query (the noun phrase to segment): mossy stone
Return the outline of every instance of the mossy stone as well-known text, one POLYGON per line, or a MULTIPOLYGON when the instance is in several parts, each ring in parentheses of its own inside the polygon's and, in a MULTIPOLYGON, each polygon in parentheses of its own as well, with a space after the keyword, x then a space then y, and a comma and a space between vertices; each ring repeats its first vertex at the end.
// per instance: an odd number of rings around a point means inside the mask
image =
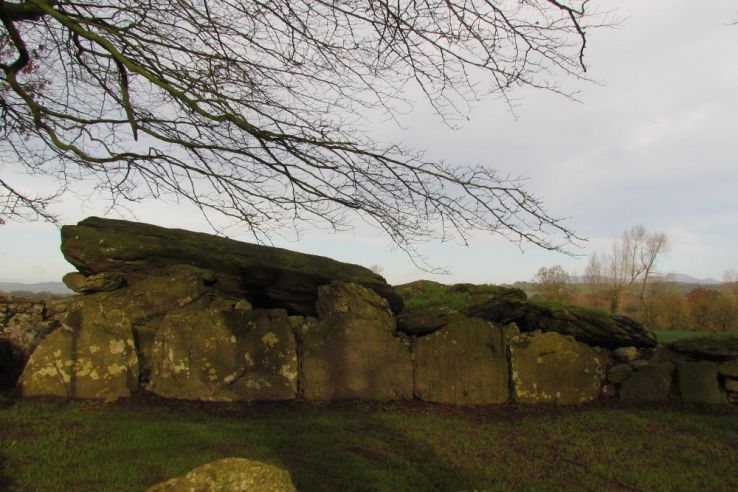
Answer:
POLYGON ((292 314, 314 315, 317 288, 334 280, 358 283, 373 290, 389 301, 395 313, 402 311, 402 300, 381 276, 362 266, 344 263, 325 257, 300 253, 288 250, 246 243, 202 233, 166 228, 135 222, 90 217, 76 224, 62 227, 62 251, 66 259, 85 275, 107 272, 115 272, 123 276, 129 285, 134 285, 156 272, 175 264, 186 264, 213 271, 218 279, 218 288, 233 297, 250 299, 256 306, 267 308, 285 308, 292 314))
POLYGON ((293 492, 297 490, 292 482, 289 472, 273 465, 242 458, 226 458, 197 467, 184 475, 150 487, 146 492, 209 492, 213 491, 224 492, 293 492))
POLYGON ((648 364, 634 373, 629 379, 622 383, 620 390, 620 399, 624 401, 645 402, 660 402, 667 401, 671 392, 674 369, 674 364, 670 362, 648 364))
POLYGON ((600 396, 603 371, 599 359, 591 347, 555 332, 530 335, 522 335, 512 340, 510 347, 511 361, 511 378, 513 386, 513 397, 516 401, 526 403, 543 403, 578 404, 594 400, 600 396))
POLYGON ((474 405, 506 402, 509 398, 508 375, 508 366, 506 352, 506 343, 501 329, 480 318, 459 319, 432 334, 417 339, 414 348, 416 371, 415 370, 416 397, 424 401, 465 405, 474 405))
POLYGON ((715 363, 708 361, 699 361, 695 362, 681 362, 676 364, 678 385, 682 400, 687 402, 713 404, 726 403, 726 398, 720 388, 718 380, 718 369, 715 363))
POLYGON ((150 357, 151 373, 147 389, 162 396, 170 398, 215 401, 287 400, 297 396, 298 366, 296 345, 290 321, 285 310, 242 310, 227 306, 201 309, 190 307, 168 313, 163 319, 154 340, 150 357))
POLYGON ((70 310, 67 315, 63 326, 50 334, 41 342, 31 356, 18 383, 24 396, 37 396, 45 395, 72 398, 89 398, 111 400, 130 395, 138 386, 139 367, 130 320, 122 310, 105 308, 92 304, 70 310))

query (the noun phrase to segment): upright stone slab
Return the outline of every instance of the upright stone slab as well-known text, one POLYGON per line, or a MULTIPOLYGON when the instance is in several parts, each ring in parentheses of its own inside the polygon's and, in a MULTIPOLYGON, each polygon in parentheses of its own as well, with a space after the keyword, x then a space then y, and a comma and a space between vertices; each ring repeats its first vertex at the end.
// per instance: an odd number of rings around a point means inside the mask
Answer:
POLYGON ((676 364, 677 376, 677 381, 682 400, 688 402, 714 404, 725 403, 726 399, 719 385, 717 364, 709 361, 698 361, 696 362, 680 362, 676 364))
POLYGON ((152 371, 147 389, 162 396, 180 399, 219 401, 283 400, 295 398, 297 393, 298 367, 296 346, 290 321, 285 310, 244 310, 233 307, 213 307, 205 309, 184 309, 166 314, 154 340, 152 355, 152 371))
POLYGON ((599 359, 591 347, 555 332, 520 336, 513 339, 510 346, 513 392, 513 397, 517 402, 532 403, 579 404, 597 399, 600 395, 603 372, 599 359))
POLYGON ((395 322, 387 302, 372 291, 359 285, 335 282, 319 288, 317 305, 320 318, 318 323, 306 323, 301 333, 303 358, 301 387, 305 398, 309 400, 337 400, 354 399, 386 401, 412 399, 412 365, 410 351, 395 335, 395 322))
POLYGON ((101 306, 93 304, 72 309, 67 315, 63 326, 46 337, 32 354, 19 381, 21 391, 24 396, 40 396, 45 395, 72 398, 89 398, 110 400, 129 395, 138 385, 139 367, 130 320, 125 313, 117 309, 106 309, 101 306))
POLYGON ((636 371, 628 380, 624 381, 620 388, 620 399, 624 401, 643 402, 663 402, 668 400, 671 391, 674 368, 674 364, 670 362, 648 364, 636 371))
POLYGON ((70 298, 70 308, 81 309, 90 313, 102 313, 113 310, 120 313, 132 328, 138 354, 141 373, 140 381, 145 383, 149 380, 151 350, 154 339, 163 318, 167 313, 189 306, 195 309, 207 308, 214 302, 235 304, 236 300, 229 301, 212 286, 218 281, 212 272, 187 265, 173 265, 156 272, 132 286, 109 292, 104 292, 70 298))
POLYGON ((473 405, 506 402, 509 397, 506 345, 501 329, 480 318, 468 318, 453 322, 440 330, 430 335, 418 338, 415 343, 416 384, 415 391, 418 398, 424 401, 465 405, 473 405))

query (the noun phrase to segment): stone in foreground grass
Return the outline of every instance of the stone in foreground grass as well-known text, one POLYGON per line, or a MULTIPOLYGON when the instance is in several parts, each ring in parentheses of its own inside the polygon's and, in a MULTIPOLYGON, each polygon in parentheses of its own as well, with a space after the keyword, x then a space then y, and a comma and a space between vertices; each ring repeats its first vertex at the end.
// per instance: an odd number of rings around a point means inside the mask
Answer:
POLYGON ((525 407, 510 405, 469 408, 414 403, 313 405, 304 403, 208 404, 126 399, 111 405, 88 401, 5 400, 0 407, 0 490, 60 490, 139 491, 224 457, 239 457, 274 465, 289 472, 297 490, 738 490, 735 464, 738 460, 738 410, 731 407, 594 405, 582 407, 525 407))

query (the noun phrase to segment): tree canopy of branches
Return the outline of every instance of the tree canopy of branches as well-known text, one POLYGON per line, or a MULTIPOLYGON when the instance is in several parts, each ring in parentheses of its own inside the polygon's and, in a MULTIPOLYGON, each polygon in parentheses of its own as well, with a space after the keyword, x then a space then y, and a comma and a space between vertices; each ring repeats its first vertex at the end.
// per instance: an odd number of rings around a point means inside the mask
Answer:
MULTIPOLYGON (((0 166, 21 163, 23 171, 57 178, 61 191, 80 183, 92 183, 116 203, 168 196, 188 199, 207 215, 215 212, 245 223, 257 239, 268 238, 271 231, 304 223, 338 229, 350 226, 354 213, 382 228, 394 243, 412 255, 418 243, 433 239, 467 241, 474 231, 496 232, 514 241, 527 241, 548 249, 563 249, 578 238, 515 178, 503 175, 485 166, 468 167, 426 160, 423 154, 396 144, 376 144, 361 129, 361 115, 377 112, 395 118, 411 109, 409 94, 419 89, 444 120, 453 123, 484 95, 499 94, 510 104, 511 90, 524 85, 571 96, 554 82, 559 75, 583 78, 587 28, 606 23, 602 15, 589 11, 588 0, 428 0, 422 1, 224 0, 120 1, 0 0, 0 135, 0 166)), ((48 205, 53 196, 36 196, 0 179, 0 217, 54 219, 48 205)))

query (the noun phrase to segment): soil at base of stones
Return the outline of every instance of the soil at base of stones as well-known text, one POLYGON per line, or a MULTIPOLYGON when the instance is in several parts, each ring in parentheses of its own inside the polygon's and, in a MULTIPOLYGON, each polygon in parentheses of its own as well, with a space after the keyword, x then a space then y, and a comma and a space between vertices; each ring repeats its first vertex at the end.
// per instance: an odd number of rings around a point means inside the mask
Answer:
MULTIPOLYGON (((130 397, 107 403, 96 400, 73 400, 78 404, 86 404, 103 412, 107 408, 129 410, 134 410, 139 417, 159 418, 163 413, 171 411, 206 415, 224 419, 240 420, 269 416, 281 411, 312 410, 360 411, 370 413, 400 413, 410 416, 425 416, 446 417, 480 423, 489 422, 514 422, 526 418, 549 418, 593 410, 617 410, 626 411, 630 409, 681 410, 702 412, 712 415, 735 415, 735 408, 730 405, 710 405, 695 403, 687 403, 677 400, 666 402, 623 402, 617 399, 602 399, 582 405, 565 405, 547 404, 531 405, 512 403, 466 406, 425 402, 420 400, 383 402, 375 401, 349 400, 324 402, 300 400, 239 402, 216 402, 168 399, 142 389, 137 391, 130 397)), ((15 391, 0 392, 0 406, 7 408, 13 405, 20 398, 15 391)), ((30 397, 29 400, 61 402, 65 400, 55 397, 30 397)))

